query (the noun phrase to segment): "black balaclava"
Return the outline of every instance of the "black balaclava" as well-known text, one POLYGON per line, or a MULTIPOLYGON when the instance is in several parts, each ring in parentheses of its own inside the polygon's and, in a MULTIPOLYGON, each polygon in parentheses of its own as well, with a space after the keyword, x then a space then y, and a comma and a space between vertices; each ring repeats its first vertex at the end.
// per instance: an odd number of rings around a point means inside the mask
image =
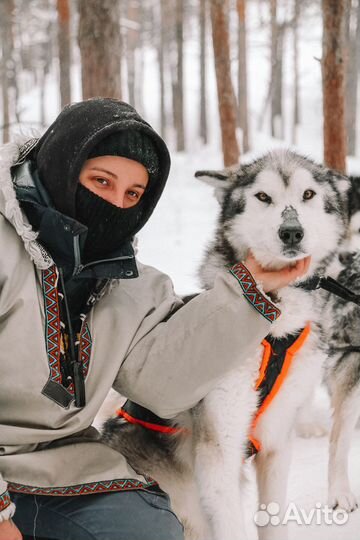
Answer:
POLYGON ((85 262, 106 256, 139 231, 149 218, 155 207, 165 186, 170 166, 170 157, 165 143, 131 106, 123 102, 109 98, 96 98, 67 106, 40 139, 32 155, 36 163, 40 180, 45 187, 56 209, 86 225, 89 229, 84 251, 85 262), (149 182, 145 192, 138 204, 130 209, 121 209, 92 193, 79 183, 79 175, 83 165, 86 160, 101 155, 118 155, 140 162, 147 168, 149 175, 149 182))
MULTIPOLYGON (((79 183, 76 193, 76 207, 75 218, 88 227, 88 233, 85 245, 83 249, 83 256, 85 262, 103 257, 115 250, 125 241, 130 239, 134 230, 138 229, 141 222, 144 209, 146 207, 148 194, 147 189, 137 204, 130 208, 120 208, 108 202, 79 183)), ((103 139, 92 149, 88 156, 88 160, 105 155, 124 157, 139 162, 147 169, 149 176, 149 191, 159 175, 159 160, 156 148, 151 138, 147 135, 139 131, 126 130, 114 133, 103 139)))

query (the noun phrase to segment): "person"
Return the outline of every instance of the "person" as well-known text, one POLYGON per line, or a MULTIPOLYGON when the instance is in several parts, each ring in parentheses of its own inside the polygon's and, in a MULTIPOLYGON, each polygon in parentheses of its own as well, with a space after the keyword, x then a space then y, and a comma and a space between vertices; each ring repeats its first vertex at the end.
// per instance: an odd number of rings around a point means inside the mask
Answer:
POLYGON ((1 148, 0 179, 0 540, 19 540, 23 535, 64 540, 181 539, 182 528, 171 508, 169 500, 153 480, 134 472, 119 453, 101 443, 92 422, 111 387, 165 419, 194 406, 213 388, 218 380, 252 352, 266 335, 272 322, 281 314, 268 295, 307 272, 308 260, 301 261, 294 267, 272 272, 262 269, 250 253, 245 263, 234 261, 244 274, 220 270, 214 287, 182 307, 169 278, 157 270, 137 262, 131 240, 150 217, 166 184, 171 160, 165 143, 129 104, 113 99, 96 98, 67 106, 40 139, 6 145, 1 148), (245 281, 252 286, 252 298, 244 295, 245 281))

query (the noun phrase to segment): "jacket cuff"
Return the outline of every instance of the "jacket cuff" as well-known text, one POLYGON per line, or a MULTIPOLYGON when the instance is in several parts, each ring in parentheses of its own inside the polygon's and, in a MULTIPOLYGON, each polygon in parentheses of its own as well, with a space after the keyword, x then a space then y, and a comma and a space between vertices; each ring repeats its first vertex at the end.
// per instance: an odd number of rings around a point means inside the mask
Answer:
POLYGON ((242 289, 244 296, 251 305, 264 317, 271 323, 275 321, 281 314, 281 312, 262 291, 260 291, 253 276, 243 263, 238 263, 229 268, 229 273, 231 274, 236 278, 242 289))
POLYGON ((8 491, 6 491, 1 494, 0 495, 0 523, 11 518, 14 515, 15 511, 15 507, 14 503, 11 502, 10 496, 8 491))

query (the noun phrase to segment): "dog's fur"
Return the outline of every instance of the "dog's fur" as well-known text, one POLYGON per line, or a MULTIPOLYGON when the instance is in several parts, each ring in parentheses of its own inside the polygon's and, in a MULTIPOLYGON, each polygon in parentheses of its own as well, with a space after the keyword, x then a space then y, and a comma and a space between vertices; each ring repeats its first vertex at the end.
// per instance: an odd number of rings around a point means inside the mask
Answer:
MULTIPOLYGON (((215 388, 191 411, 179 415, 173 423, 187 427, 191 434, 170 436, 151 432, 117 418, 108 421, 103 430, 103 440, 124 454, 133 468, 156 479, 162 488, 169 493, 175 510, 183 522, 187 539, 240 540, 246 539, 241 500, 241 477, 246 444, 251 422, 257 406, 257 395, 254 390, 262 355, 262 346, 252 357, 242 360, 237 369, 225 375, 215 388)), ((208 249, 200 271, 203 288, 212 288, 216 273, 229 264, 245 259, 249 249, 263 266, 276 269, 309 255, 313 258, 307 275, 324 272, 337 251, 345 233, 347 217, 345 199, 348 182, 344 177, 292 152, 276 151, 246 165, 222 171, 200 171, 195 175, 213 186, 221 208, 215 239, 208 249), (299 243, 289 246, 278 234, 290 224, 301 227, 304 235, 299 243), (257 196, 263 191, 272 201, 261 202, 257 196), (304 201, 304 192, 311 189, 316 195, 304 201)), ((314 386, 319 382, 325 355, 321 350, 319 336, 318 291, 310 292, 301 287, 290 286, 282 288, 276 301, 283 314, 271 327, 271 335, 280 338, 296 333, 308 323, 312 322, 312 332, 295 359, 284 383, 270 407, 262 415, 253 435, 261 442, 262 448, 255 459, 260 505, 276 501, 284 510, 294 421, 299 409, 312 393, 314 386)), ((260 538, 286 538, 286 527, 261 527, 259 531, 260 538)))
MULTIPOLYGON (((342 349, 351 345, 360 347, 360 307, 334 296, 329 296, 324 319, 324 329, 330 349, 325 371, 325 381, 328 387, 334 412, 330 441, 329 464, 329 504, 333 507, 339 506, 348 511, 353 511, 357 506, 357 501, 350 487, 348 468, 348 456, 353 432, 360 414, 360 352, 350 352, 342 349)), ((349 197, 349 214, 350 222, 347 236, 342 246, 342 252, 339 257, 343 266, 336 278, 341 284, 360 295, 360 178, 352 176, 349 197)))

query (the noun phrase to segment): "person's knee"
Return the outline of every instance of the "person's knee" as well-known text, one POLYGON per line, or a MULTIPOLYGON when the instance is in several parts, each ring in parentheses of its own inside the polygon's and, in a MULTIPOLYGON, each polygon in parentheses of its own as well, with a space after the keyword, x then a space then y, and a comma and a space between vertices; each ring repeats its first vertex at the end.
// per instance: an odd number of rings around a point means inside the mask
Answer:
POLYGON ((138 522, 138 528, 136 540, 184 540, 184 534, 183 527, 171 507, 169 498, 166 496, 155 495, 147 492, 138 492, 139 495, 146 507, 145 512, 143 507, 142 517, 138 522))

